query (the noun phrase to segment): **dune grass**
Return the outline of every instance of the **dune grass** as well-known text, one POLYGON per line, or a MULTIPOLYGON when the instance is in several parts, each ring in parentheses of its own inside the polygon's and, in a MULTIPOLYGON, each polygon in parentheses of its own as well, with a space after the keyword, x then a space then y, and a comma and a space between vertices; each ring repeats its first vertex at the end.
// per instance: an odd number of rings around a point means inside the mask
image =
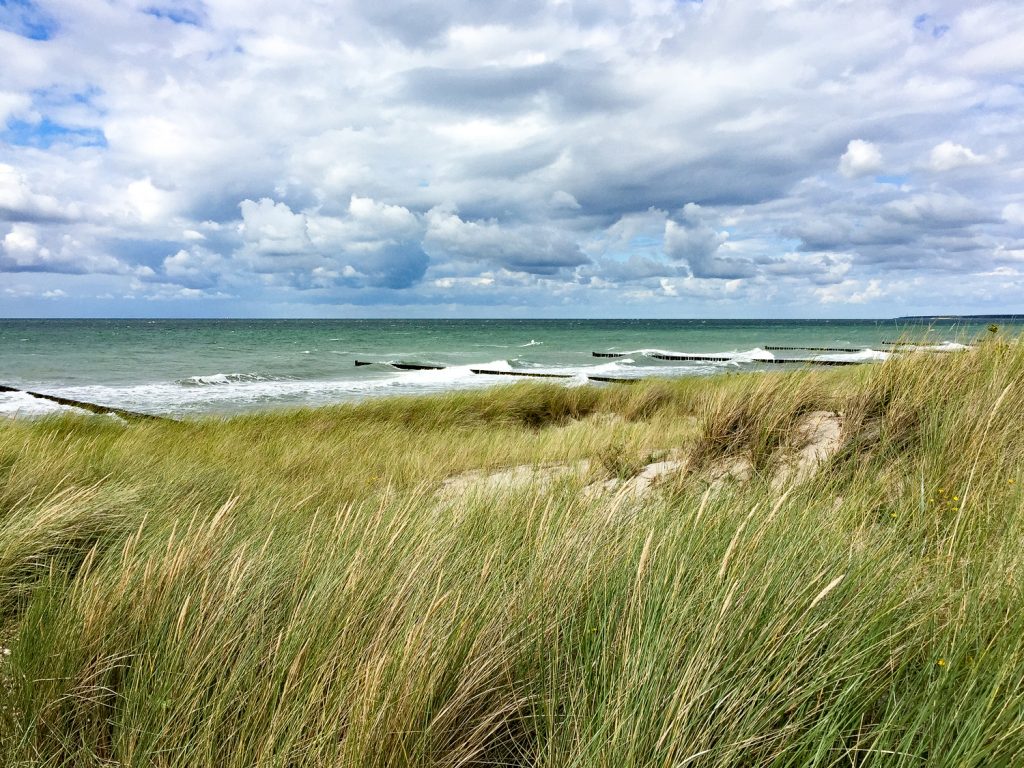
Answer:
POLYGON ((0 424, 0 642, 11 652, 0 657, 0 764, 7 766, 976 766, 1024 764, 1024 345, 994 339, 966 353, 915 356, 851 370, 750 375, 600 388, 518 385, 479 392, 217 420, 120 425, 101 418, 66 417, 0 424), (771 473, 802 415, 816 409, 843 413, 845 447, 810 479, 773 491, 771 473), (648 497, 594 497, 580 492, 615 452, 627 468, 670 448, 690 454, 692 471, 648 497), (566 463, 592 458, 592 475, 551 485, 442 498, 434 494, 442 479, 467 470, 566 463), (703 467, 737 454, 748 456, 757 472, 751 481, 711 487, 703 467))

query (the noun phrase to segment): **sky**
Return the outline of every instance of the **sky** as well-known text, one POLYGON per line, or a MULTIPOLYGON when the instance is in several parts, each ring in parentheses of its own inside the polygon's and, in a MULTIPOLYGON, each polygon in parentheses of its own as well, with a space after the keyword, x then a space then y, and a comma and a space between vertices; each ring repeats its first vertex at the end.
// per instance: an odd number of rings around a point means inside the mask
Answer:
POLYGON ((376 0, 372 2, 247 0, 0 0, 0 317, 886 317, 922 314, 1024 312, 1024 2, 793 0, 376 0))

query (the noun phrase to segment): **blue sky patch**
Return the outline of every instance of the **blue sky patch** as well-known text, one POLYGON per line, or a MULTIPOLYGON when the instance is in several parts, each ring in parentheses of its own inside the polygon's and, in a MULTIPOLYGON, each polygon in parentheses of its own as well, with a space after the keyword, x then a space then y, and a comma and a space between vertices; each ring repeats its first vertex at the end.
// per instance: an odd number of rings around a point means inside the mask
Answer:
POLYGON ((0 0, 0 28, 30 39, 43 41, 51 39, 56 32, 59 26, 57 22, 30 0, 0 0))
POLYGON ((942 23, 938 23, 932 15, 927 13, 922 13, 915 17, 913 23, 914 28, 920 31, 928 33, 935 39, 939 39, 946 35, 951 29, 950 25, 942 23))
POLYGON ((44 113, 55 108, 82 106, 87 107, 93 114, 103 115, 106 111, 95 103, 96 98, 103 94, 103 90, 95 85, 90 85, 84 88, 75 90, 65 87, 57 86, 33 90, 31 94, 34 108, 38 111, 44 113))
POLYGON ((177 24, 181 24, 199 27, 202 25, 202 11, 178 4, 165 7, 152 6, 144 10, 143 13, 157 18, 169 20, 177 24))
POLYGON ((69 126, 53 122, 47 117, 37 123, 18 120, 10 120, 5 129, 0 132, 0 139, 9 145, 28 146, 41 149, 48 149, 55 144, 68 144, 76 146, 96 146, 106 148, 107 140, 101 129, 69 126))

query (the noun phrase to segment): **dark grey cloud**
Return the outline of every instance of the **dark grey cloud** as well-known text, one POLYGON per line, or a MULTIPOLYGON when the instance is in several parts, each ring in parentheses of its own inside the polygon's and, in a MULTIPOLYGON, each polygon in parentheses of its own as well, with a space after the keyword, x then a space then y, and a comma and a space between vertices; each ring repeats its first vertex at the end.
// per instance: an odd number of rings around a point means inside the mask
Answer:
POLYGON ((757 274, 756 268, 748 259, 723 255, 723 249, 728 239, 728 234, 717 230, 710 224, 698 205, 689 202, 679 214, 679 222, 670 219, 666 224, 665 237, 665 251, 669 257, 686 263, 694 278, 733 279, 752 277, 757 274))
POLYGON ((544 3, 540 0, 490 0, 484 3, 473 0, 462 0, 442 3, 429 0, 392 0, 391 2, 362 4, 359 10, 371 24, 386 34, 398 39, 406 46, 415 47, 436 45, 447 31, 456 24, 510 23, 517 24, 526 23, 543 9, 544 3))
POLYGON ((591 113, 608 113, 642 106, 642 102, 620 80, 618 70, 608 62, 584 51, 570 51, 556 60, 538 64, 505 66, 491 65, 464 67, 421 67, 402 73, 400 99, 448 111, 490 115, 508 115, 537 110, 550 112, 564 119, 573 120, 591 113))
POLYGON ((425 67, 407 72, 403 78, 402 99, 447 109, 487 113, 517 111, 522 110, 526 102, 540 94, 558 80, 562 70, 555 64, 543 64, 531 66, 505 67, 489 66, 463 69, 432 67, 425 67))
POLYGON ((353 266, 358 273, 358 279, 352 282, 357 285, 362 284, 372 287, 395 289, 406 289, 418 284, 423 278, 430 260, 418 242, 400 242, 387 244, 372 252, 345 254, 342 259, 353 266))

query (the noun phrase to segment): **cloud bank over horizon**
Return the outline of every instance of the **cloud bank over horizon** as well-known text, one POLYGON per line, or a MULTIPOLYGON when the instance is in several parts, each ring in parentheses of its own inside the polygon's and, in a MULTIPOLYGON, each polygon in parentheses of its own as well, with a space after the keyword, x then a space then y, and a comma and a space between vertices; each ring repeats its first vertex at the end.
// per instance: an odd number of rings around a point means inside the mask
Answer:
POLYGON ((561 0, 282 4, 265 0, 4 0, 0 16, 0 316, 844 317, 1024 311, 1024 5, 1012 2, 845 2, 704 0, 561 0))

